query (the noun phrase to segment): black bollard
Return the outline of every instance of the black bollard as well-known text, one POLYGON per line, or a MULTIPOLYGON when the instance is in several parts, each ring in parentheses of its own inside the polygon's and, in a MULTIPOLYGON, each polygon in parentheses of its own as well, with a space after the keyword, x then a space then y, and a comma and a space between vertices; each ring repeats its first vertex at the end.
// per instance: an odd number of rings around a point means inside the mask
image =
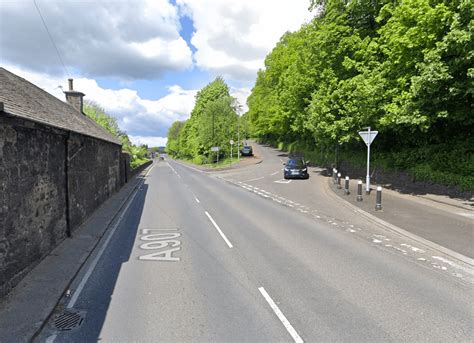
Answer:
POLYGON ((375 210, 382 210, 382 202, 381 204, 382 198, 382 187, 378 186, 377 189, 376 197, 376 201, 375 210))
POLYGON ((345 179, 345 184, 344 191, 345 195, 349 195, 350 194, 349 187, 349 176, 346 176, 345 179))
POLYGON ((362 181, 359 180, 358 183, 357 197, 357 201, 359 202, 363 201, 362 194, 362 183, 363 185, 362 181))
POLYGON ((337 188, 339 189, 343 188, 341 186, 341 175, 339 172, 337 175, 337 188))
POLYGON ((333 184, 336 184, 337 182, 337 169, 333 168, 333 175, 332 173, 333 177, 333 184))

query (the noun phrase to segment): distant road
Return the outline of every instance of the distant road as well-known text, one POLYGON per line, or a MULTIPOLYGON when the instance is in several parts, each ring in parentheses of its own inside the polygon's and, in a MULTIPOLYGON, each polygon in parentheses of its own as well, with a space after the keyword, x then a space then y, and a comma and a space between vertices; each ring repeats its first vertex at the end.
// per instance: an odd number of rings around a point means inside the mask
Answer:
MULTIPOLYGON (((236 171, 209 175, 169 160, 156 163, 131 203, 120 224, 95 265, 90 267, 90 275, 72 308, 83 310, 85 321, 78 330, 57 334, 46 329, 41 337, 56 334, 55 341, 174 341, 240 341, 308 341, 401 341, 405 342, 434 341, 470 341, 473 336, 472 311, 473 295, 471 285, 447 274, 425 266, 408 254, 404 255, 379 246, 356 232, 376 229, 356 218, 350 222, 336 215, 346 210, 336 207, 328 200, 317 208, 305 206, 294 197, 295 189, 300 189, 303 200, 311 196, 303 192, 308 183, 296 181, 287 184, 275 182, 282 179, 280 156, 268 149, 257 151, 264 159, 263 163, 236 171), (291 193, 280 192, 283 187, 293 187, 291 193), (273 188, 257 186, 257 182, 265 182, 273 188)), ((71 288, 76 289, 86 274, 81 274, 71 288)))

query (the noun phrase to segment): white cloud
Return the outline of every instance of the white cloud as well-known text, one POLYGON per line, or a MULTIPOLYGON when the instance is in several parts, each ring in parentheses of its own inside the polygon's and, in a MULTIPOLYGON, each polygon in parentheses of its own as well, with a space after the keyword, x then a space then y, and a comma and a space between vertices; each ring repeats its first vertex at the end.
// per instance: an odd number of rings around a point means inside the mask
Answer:
POLYGON ((305 21, 309 21, 313 16, 308 10, 309 4, 307 0, 280 1, 272 0, 242 0, 238 1, 206 0, 177 0, 177 4, 181 7, 181 13, 191 15, 196 29, 191 41, 197 50, 194 56, 197 66, 210 71, 239 80, 254 81, 258 69, 263 68, 264 59, 285 32, 297 30, 305 21))
MULTIPOLYGON (((111 1, 39 1, 37 3, 60 53, 69 71, 90 77, 114 77, 124 79, 153 79, 159 77, 167 70, 182 71, 192 66, 192 54, 190 48, 179 34, 180 27, 178 9, 167 0, 111 1)), ((2 1, 0 8, 0 42, 2 63, 14 64, 33 71, 57 75, 63 75, 63 69, 59 59, 32 1, 2 1)))
POLYGON ((137 136, 129 136, 129 137, 133 144, 137 145, 141 145, 145 144, 149 147, 157 147, 166 146, 167 141, 167 137, 157 137, 137 136))
POLYGON ((238 103, 239 106, 240 104, 239 114, 242 114, 248 111, 248 107, 246 101, 247 101, 247 97, 250 95, 251 91, 249 88, 237 88, 231 87, 230 90, 230 95, 236 98, 238 103))
MULTIPOLYGON (((137 91, 125 88, 117 90, 101 88, 95 80, 84 78, 75 78, 73 88, 86 94, 85 99, 97 103, 109 114, 114 116, 118 121, 120 129, 125 130, 130 137, 135 137, 137 142, 159 142, 163 142, 167 134, 168 129, 174 121, 188 119, 194 106, 197 90, 186 90, 177 85, 170 86, 166 95, 156 100, 141 99, 137 91)), ((22 77, 60 99, 64 100, 64 95, 60 86, 66 91, 68 82, 62 78, 52 77, 46 74, 27 71, 11 66, 5 66, 6 69, 22 77)), ((151 145, 151 143, 139 143, 151 145)))

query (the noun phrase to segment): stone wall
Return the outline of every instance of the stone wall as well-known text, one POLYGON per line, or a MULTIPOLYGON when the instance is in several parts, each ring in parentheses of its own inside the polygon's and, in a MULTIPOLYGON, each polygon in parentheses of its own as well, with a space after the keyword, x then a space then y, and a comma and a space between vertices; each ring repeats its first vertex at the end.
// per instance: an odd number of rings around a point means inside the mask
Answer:
POLYGON ((64 162, 65 158, 65 135, 56 130, 22 120, 0 117, 0 295, 6 293, 29 271, 30 267, 49 253, 66 235, 66 220, 64 208, 65 196, 64 162))
POLYGON ((107 199, 120 188, 120 159, 121 147, 117 145, 77 134, 71 133, 68 146, 69 156, 69 202, 70 208, 69 215, 71 228, 75 228, 79 225, 88 217, 107 199))
POLYGON ((16 118, 0 116, 0 296, 9 292, 22 278, 69 234, 88 218, 101 204, 124 184, 127 176, 121 173, 121 147, 104 141, 81 135, 51 128, 47 126, 16 118), (66 153, 69 160, 66 164, 66 153))

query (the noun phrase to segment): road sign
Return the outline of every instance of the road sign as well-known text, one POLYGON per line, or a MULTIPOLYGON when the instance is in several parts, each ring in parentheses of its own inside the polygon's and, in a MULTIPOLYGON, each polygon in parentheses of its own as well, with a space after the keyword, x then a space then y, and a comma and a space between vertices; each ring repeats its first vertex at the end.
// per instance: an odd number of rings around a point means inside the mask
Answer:
POLYGON ((211 147, 211 151, 214 152, 218 152, 220 149, 220 147, 211 147))
POLYGON ((234 143, 234 141, 232 140, 230 140, 230 144, 233 145, 234 143))
POLYGON ((378 131, 360 131, 359 134, 362 138, 366 144, 366 145, 370 145, 378 134, 378 131))
POLYGON ((367 127, 368 131, 359 131, 359 134, 367 145, 367 165, 366 186, 366 194, 370 194, 370 146, 373 141, 377 135, 379 131, 372 131, 370 127, 367 127))

